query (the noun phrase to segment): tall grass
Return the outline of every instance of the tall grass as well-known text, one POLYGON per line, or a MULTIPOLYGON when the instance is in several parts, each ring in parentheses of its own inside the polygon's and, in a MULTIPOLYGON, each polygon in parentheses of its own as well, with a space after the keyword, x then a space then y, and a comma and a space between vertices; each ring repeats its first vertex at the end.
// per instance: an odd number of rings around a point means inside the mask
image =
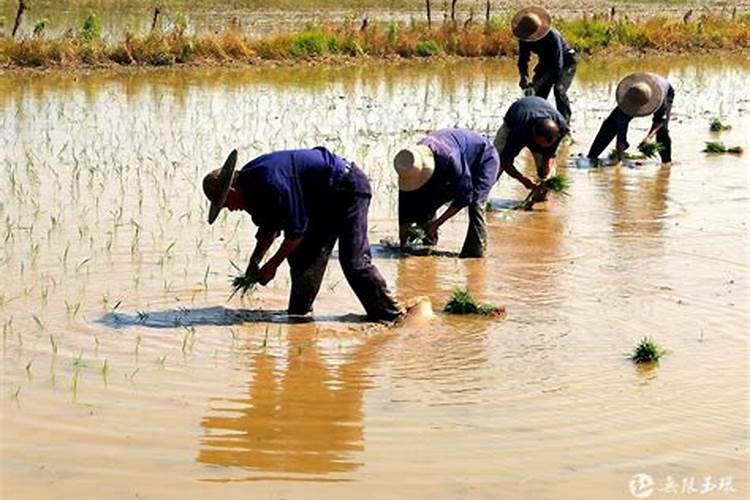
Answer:
MULTIPOLYGON (((15 40, 8 37, 0 38, 0 65, 11 67, 126 65, 160 66, 187 63, 200 64, 250 63, 262 60, 322 59, 332 57, 384 57, 421 58, 445 55, 467 57, 490 57, 514 55, 517 50, 517 43, 510 31, 507 18, 495 18, 488 23, 466 25, 447 23, 430 29, 423 23, 371 23, 363 30, 349 22, 323 25, 307 24, 301 32, 270 35, 259 39, 249 36, 234 24, 221 33, 186 34, 186 19, 181 17, 168 32, 154 31, 146 35, 128 34, 121 40, 109 44, 102 39, 98 18, 91 13, 77 30, 69 30, 64 36, 54 39, 45 38, 43 26, 30 38, 15 40)), ((750 17, 739 16, 735 19, 715 15, 704 15, 686 23, 658 16, 640 21, 614 20, 603 17, 586 17, 557 20, 556 25, 579 53, 594 54, 603 50, 624 50, 676 52, 691 50, 738 50, 750 47, 750 17)))

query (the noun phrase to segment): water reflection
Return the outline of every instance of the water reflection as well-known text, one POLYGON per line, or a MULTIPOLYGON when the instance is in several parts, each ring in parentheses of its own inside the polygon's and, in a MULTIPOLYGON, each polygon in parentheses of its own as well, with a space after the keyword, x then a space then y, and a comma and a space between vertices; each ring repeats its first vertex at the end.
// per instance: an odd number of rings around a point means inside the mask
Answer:
POLYGON ((386 332, 370 336, 337 366, 333 366, 341 354, 321 352, 315 325, 298 325, 290 328, 288 349, 284 360, 265 350, 252 355, 240 372, 247 371, 249 375, 245 395, 233 398, 212 400, 209 414, 200 422, 204 432, 197 461, 204 464, 240 468, 266 474, 322 474, 343 473, 354 470, 361 465, 357 457, 364 448, 363 399, 365 390, 369 387, 370 373, 384 344, 392 337, 386 332))

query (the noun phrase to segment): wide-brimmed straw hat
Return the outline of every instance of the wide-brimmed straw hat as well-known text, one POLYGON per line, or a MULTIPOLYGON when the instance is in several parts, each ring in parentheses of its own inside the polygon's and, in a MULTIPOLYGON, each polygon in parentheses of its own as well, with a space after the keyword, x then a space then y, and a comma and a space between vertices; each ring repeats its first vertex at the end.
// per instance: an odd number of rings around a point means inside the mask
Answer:
POLYGON ((519 10, 512 19, 511 24, 513 34, 522 41, 533 42, 539 40, 548 34, 551 28, 552 21, 549 13, 544 8, 536 6, 531 6, 519 10))
POLYGON ((618 85, 616 92, 616 98, 618 106, 625 114, 635 117, 645 116, 654 113, 662 103, 665 97, 665 92, 661 85, 659 85, 656 75, 648 73, 635 73, 625 77, 618 85))
POLYGON ((233 180, 235 168, 237 161, 237 150, 233 150, 227 158, 223 166, 208 173, 203 180, 203 190, 205 195, 211 201, 208 216, 208 223, 211 224, 215 221, 224 205, 233 180))
POLYGON ((398 180, 399 190, 404 191, 414 191, 425 185, 432 176, 435 168, 435 162, 432 150, 427 145, 418 145, 401 149, 394 158, 394 167, 398 175, 398 180))

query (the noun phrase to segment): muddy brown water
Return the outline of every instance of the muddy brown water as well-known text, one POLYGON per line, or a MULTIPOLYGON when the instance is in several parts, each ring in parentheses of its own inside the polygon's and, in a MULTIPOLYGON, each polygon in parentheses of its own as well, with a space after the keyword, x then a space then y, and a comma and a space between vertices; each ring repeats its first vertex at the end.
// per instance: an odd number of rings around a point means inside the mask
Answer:
MULTIPOLYGON (((441 126, 462 125, 493 135, 508 105, 519 93, 512 64, 489 62, 362 67, 159 71, 113 75, 3 75, 0 79, 0 233, 0 324, 3 328, 0 391, 0 486, 3 498, 302 498, 632 498, 628 486, 636 473, 653 477, 654 498, 669 498, 669 480, 733 488, 730 499, 748 495, 748 212, 749 156, 707 156, 699 151, 712 137, 749 149, 750 105, 746 92, 750 63, 746 57, 695 58, 585 63, 572 89, 574 142, 561 156, 585 152, 600 121, 610 110, 618 77, 637 67, 667 74, 677 89, 673 126, 675 165, 587 170, 560 167, 573 181, 571 192, 527 212, 502 210, 489 215, 490 253, 483 261, 428 257, 394 258, 378 249, 375 261, 400 296, 428 295, 439 310, 455 287, 467 285, 482 300, 506 305, 507 320, 495 322, 441 315, 426 324, 387 331, 361 322, 362 310, 332 261, 321 290, 315 323, 290 324, 282 314, 289 283, 284 267, 273 283, 246 300, 227 301, 232 260, 242 266, 251 249, 253 229, 248 217, 227 213, 211 228, 204 222, 206 207, 199 186, 203 172, 218 165, 233 146, 245 161, 268 149, 323 144, 361 164, 374 186, 370 236, 373 242, 396 234, 395 178, 388 161, 397 147, 441 126), (658 367, 637 368, 627 359, 632 347, 647 334, 669 350, 658 367), (735 128, 716 137, 707 130, 710 116, 722 116, 735 128)), ((442 249, 459 249, 467 220, 461 215, 442 231, 442 249)), ((505 176, 492 193, 495 200, 523 199, 524 192, 505 176)), ((646 132, 650 120, 640 118, 631 126, 631 144, 646 132)))

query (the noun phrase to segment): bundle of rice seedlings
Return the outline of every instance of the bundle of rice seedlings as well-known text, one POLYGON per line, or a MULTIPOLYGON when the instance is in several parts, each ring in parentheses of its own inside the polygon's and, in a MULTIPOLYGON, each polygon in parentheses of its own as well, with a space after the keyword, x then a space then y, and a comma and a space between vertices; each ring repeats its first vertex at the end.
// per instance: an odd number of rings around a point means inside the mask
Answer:
POLYGON ((229 298, 230 299, 239 292, 242 299, 247 295, 254 292, 258 283, 257 277, 253 276, 247 276, 243 274, 237 276, 232 279, 231 284, 232 292, 229 298))
POLYGON ((656 142, 643 142, 638 147, 638 151, 646 158, 655 158, 658 154, 660 152, 664 150, 663 144, 656 142))
POLYGON ((664 355, 666 351, 662 347, 658 345, 649 337, 643 337, 635 349, 631 357, 631 360, 636 363, 653 363, 658 362, 660 358, 664 355))
POLYGON ((726 130, 732 129, 732 126, 723 122, 718 118, 713 118, 710 123, 710 131, 715 132, 720 132, 726 130))
POLYGON ((562 174, 558 174, 551 177, 542 182, 542 186, 546 189, 555 193, 559 194, 568 195, 568 190, 571 184, 570 179, 566 176, 562 174))
POLYGON ((425 238, 426 234, 423 228, 416 225, 413 225, 408 228, 407 233, 407 243, 421 243, 424 238, 425 238))
POLYGON ((258 277, 253 273, 249 273, 241 272, 240 268, 237 265, 230 261, 230 263, 236 270, 242 273, 231 279, 231 286, 232 292, 227 300, 231 300, 239 291, 241 299, 247 295, 254 292, 258 284, 258 277))
POLYGON ((707 141, 703 152, 708 153, 726 153, 727 149, 723 142, 717 141, 707 141))
POLYGON ((500 316, 504 314, 504 308, 496 305, 479 303, 471 294, 467 289, 459 289, 455 289, 450 299, 446 305, 444 311, 451 314, 468 315, 476 314, 486 316, 500 316))

